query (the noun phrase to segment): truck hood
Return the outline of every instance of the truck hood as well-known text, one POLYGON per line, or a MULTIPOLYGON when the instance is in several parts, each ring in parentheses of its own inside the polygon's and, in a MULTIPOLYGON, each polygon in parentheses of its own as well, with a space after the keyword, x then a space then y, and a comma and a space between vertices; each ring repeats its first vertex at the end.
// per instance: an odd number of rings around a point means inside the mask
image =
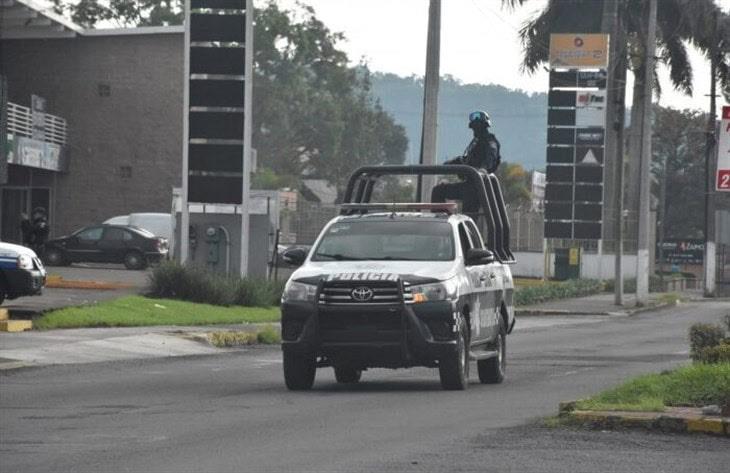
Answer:
POLYGON ((412 284, 421 284, 449 279, 457 274, 458 261, 332 261, 316 262, 308 261, 291 275, 291 279, 294 280, 315 283, 322 278, 330 280, 342 279, 369 280, 383 280, 399 278, 412 284))
POLYGON ((26 255, 35 258, 36 254, 32 249, 19 245, 4 242, 0 242, 0 256, 9 257, 16 257, 22 255, 26 255))

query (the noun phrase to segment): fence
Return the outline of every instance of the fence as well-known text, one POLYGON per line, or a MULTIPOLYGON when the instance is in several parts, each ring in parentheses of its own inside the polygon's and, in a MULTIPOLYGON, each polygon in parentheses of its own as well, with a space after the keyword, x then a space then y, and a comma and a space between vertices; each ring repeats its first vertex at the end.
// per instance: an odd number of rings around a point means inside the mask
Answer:
MULTIPOLYGON (((281 227, 281 243, 305 245, 312 244, 326 223, 339 213, 339 207, 335 205, 327 205, 305 202, 299 200, 296 211, 282 210, 280 226, 281 227)), ((511 227, 510 244, 513 251, 542 251, 543 245, 543 213, 517 209, 508 211, 511 227)))

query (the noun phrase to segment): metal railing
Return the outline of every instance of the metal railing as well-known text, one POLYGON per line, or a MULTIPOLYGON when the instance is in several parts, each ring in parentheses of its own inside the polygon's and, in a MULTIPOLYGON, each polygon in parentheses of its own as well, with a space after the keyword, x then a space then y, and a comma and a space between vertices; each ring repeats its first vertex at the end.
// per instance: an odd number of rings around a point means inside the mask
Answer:
MULTIPOLYGON (((33 114, 30 108, 10 102, 8 102, 8 132, 20 136, 31 138, 33 137, 33 114)), ((48 113, 42 113, 43 117, 44 141, 62 146, 66 144, 67 134, 67 123, 65 119, 48 113)))

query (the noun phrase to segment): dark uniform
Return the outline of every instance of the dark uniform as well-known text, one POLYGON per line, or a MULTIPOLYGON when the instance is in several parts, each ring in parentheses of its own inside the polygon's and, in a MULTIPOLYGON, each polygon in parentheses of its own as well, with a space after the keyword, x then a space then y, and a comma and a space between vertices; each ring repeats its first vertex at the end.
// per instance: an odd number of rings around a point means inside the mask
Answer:
MULTIPOLYGON (((484 112, 472 112, 469 117, 469 126, 473 131, 474 136, 463 155, 447 161, 443 164, 462 164, 471 166, 483 172, 491 173, 495 172, 501 162, 500 145, 494 134, 489 132, 490 123, 489 116, 484 112)), ((478 197, 466 181, 456 183, 440 183, 433 188, 431 201, 435 203, 445 202, 447 200, 460 200, 462 204, 462 211, 476 219, 480 205, 478 197)))

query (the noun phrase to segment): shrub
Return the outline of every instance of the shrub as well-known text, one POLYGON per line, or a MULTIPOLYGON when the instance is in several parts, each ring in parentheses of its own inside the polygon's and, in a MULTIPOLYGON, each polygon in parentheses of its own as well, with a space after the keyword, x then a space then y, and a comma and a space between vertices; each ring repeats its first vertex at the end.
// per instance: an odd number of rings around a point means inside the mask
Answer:
POLYGON ((521 287, 516 289, 515 298, 515 305, 527 305, 539 303, 552 300, 586 296, 601 292, 602 288, 602 284, 599 280, 585 279, 578 279, 559 282, 551 282, 538 286, 521 287))
POLYGON ((213 345, 220 348, 254 344, 257 340, 257 334, 253 332, 229 331, 220 331, 216 332, 208 333, 208 340, 213 345))
POLYGON ((689 330, 690 350, 692 359, 696 361, 701 361, 702 351, 708 348, 718 347, 725 336, 725 331, 723 327, 718 325, 712 324, 696 323, 691 326, 689 330))
MULTIPOLYGON (((649 292, 661 292, 661 281, 659 277, 655 275, 651 275, 649 278, 649 292)), ((636 293, 636 278, 624 278, 623 281, 624 293, 636 293)), ((605 286, 604 290, 608 292, 613 292, 615 289, 615 280, 611 279, 604 282, 605 286)))
POLYGON ((257 333, 257 339, 258 343, 263 344, 277 344, 281 343, 281 339, 279 331, 272 325, 268 325, 263 328, 257 333))
POLYGON ((185 266, 172 262, 167 262, 155 268, 150 276, 150 295, 155 297, 177 299, 194 302, 225 306, 235 305, 250 306, 267 306, 278 305, 283 287, 283 283, 275 281, 233 277, 210 272, 194 266, 185 266))
POLYGON ((730 362, 730 339, 726 339, 716 346, 706 347, 699 350, 693 359, 698 362, 705 363, 719 363, 730 362))

